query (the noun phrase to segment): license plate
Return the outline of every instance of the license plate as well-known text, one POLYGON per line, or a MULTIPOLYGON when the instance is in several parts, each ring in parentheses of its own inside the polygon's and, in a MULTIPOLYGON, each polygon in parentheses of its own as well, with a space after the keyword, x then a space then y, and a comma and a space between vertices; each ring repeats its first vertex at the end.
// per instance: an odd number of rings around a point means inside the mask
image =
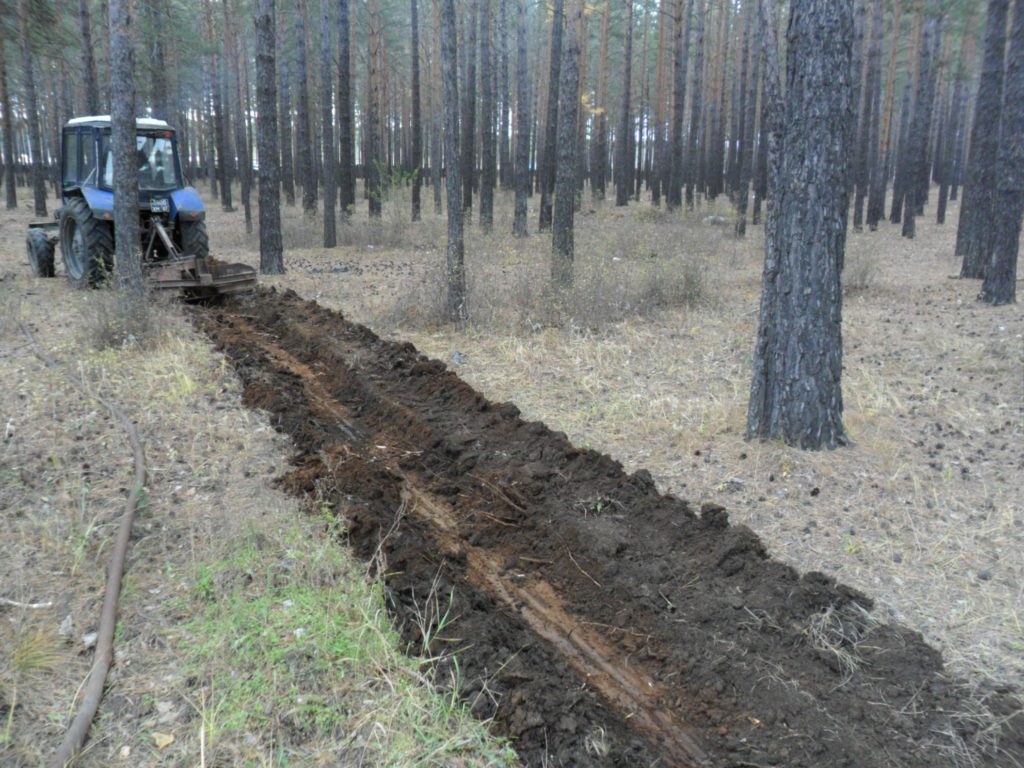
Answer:
POLYGON ((170 208, 169 200, 165 199, 152 199, 150 202, 150 208, 152 212, 159 213, 165 213, 169 212, 170 208))

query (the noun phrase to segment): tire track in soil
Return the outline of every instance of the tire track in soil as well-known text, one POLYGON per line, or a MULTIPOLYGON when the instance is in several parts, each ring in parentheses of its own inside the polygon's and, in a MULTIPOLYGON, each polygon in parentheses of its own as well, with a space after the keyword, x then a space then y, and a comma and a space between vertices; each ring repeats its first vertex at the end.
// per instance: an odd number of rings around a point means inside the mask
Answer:
MULTIPOLYGON (((980 738, 980 726, 954 714, 966 710, 962 687, 942 674, 939 654, 904 627, 870 624, 863 618, 871 600, 819 574, 797 572, 768 558, 762 543, 746 527, 729 525, 725 509, 708 504, 697 514, 683 501, 659 494, 647 472, 628 475, 609 457, 576 447, 540 423, 523 421, 514 405, 489 402, 439 363, 418 354, 412 345, 388 342, 312 302, 270 290, 196 311, 196 321, 233 362, 245 386, 244 403, 268 412, 275 426, 292 437, 297 452, 282 485, 296 494, 320 495, 346 521, 349 543, 383 573, 406 643, 419 649, 425 627, 431 636, 428 652, 462 680, 462 694, 479 717, 493 718, 495 732, 510 737, 526 765, 621 766, 652 765, 939 766, 980 738), (439 632, 424 623, 426 614, 447 609, 450 619, 439 632), (823 634, 812 631, 824 617, 836 617, 823 634)), ((1001 754, 972 754, 979 764, 1012 765, 1024 752, 1020 715, 1005 722, 1001 754)), ((999 714, 1010 714, 1008 699, 995 697, 989 703, 999 714)))

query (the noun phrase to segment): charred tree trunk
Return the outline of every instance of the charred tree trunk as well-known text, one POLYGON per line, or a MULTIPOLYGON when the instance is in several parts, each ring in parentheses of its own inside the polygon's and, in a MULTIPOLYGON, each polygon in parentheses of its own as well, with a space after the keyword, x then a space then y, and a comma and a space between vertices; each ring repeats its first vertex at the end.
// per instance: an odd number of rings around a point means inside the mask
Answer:
POLYGON ((517 86, 515 161, 515 201, 513 225, 513 234, 518 237, 528 236, 527 211, 527 203, 530 190, 530 170, 529 166, 531 113, 530 106, 531 100, 528 77, 527 46, 526 36, 527 30, 526 0, 519 0, 518 7, 516 78, 517 86))
POLYGON ((987 8, 985 51, 968 157, 956 246, 956 255, 962 258, 960 278, 984 279, 989 257, 988 242, 991 223, 992 201, 995 184, 1004 74, 1004 56, 1009 0, 989 0, 987 8))
POLYGON ((284 270, 280 209, 279 152, 277 132, 278 125, 276 83, 276 30, 274 0, 256 0, 255 13, 256 44, 257 132, 257 149, 259 157, 259 215, 260 269, 263 274, 284 274, 284 270))
POLYGON ((787 78, 784 137, 777 183, 771 185, 762 296, 747 428, 749 438, 780 439, 791 445, 809 449, 831 448, 849 443, 842 422, 841 272, 844 254, 848 201, 847 181, 851 135, 853 91, 851 57, 853 30, 852 0, 792 0, 788 33, 787 78))
POLYGON ((1024 0, 1013 0, 1013 18, 1004 83, 1000 133, 995 175, 996 187, 993 195, 992 220, 990 224, 989 257, 980 296, 981 300, 995 306, 1016 302, 1015 291, 1021 229, 1024 212, 1024 0))

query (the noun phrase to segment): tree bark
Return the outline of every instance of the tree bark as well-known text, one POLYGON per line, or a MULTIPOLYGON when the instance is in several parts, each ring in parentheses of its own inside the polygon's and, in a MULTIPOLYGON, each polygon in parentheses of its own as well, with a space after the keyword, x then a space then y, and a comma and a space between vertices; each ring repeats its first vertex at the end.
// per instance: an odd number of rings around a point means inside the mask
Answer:
POLYGON ((421 217, 422 155, 422 132, 419 31, 418 4, 417 0, 411 0, 410 16, 411 22, 411 106, 412 112, 411 162, 413 177, 412 181, 411 220, 416 223, 421 217))
POLYGON ((793 0, 788 31, 787 78, 784 137, 777 180, 771 186, 762 297, 747 429, 748 438, 775 439, 806 449, 831 448, 848 443, 842 421, 841 369, 842 359, 840 274, 842 267, 846 234, 853 91, 851 56, 853 29, 852 0, 793 0))
POLYGON ((223 0, 223 20, 225 52, 229 65, 226 79, 227 89, 227 97, 230 101, 230 110, 234 115, 234 132, 235 148, 238 158, 238 176, 247 234, 252 232, 251 190, 252 182, 252 164, 247 141, 245 116, 242 97, 243 88, 242 75, 243 68, 241 64, 236 25, 239 17, 236 0, 231 1, 223 0))
POLYGON ((277 71, 276 60, 276 31, 274 0, 256 0, 255 11, 256 44, 257 130, 257 149, 259 157, 259 215, 260 269, 263 274, 284 274, 284 269, 280 208, 279 152, 277 130, 278 125, 276 83, 277 71))
POLYGON ((459 115, 458 62, 454 0, 440 0, 441 66, 443 83, 445 124, 445 148, 448 233, 446 258, 447 295, 446 299, 448 319, 454 323, 464 323, 468 318, 467 294, 464 261, 464 221, 461 196, 459 115))
POLYGON ((987 10, 985 49, 966 171, 955 252, 962 260, 960 278, 984 279, 989 259, 987 244, 991 225, 992 201, 994 191, 1002 102, 1006 30, 1009 0, 989 0, 987 10))
POLYGON ((578 92, 580 47, 579 32, 584 0, 569 0, 565 23, 563 54, 560 68, 559 103, 558 157, 556 170, 555 195, 552 223, 552 256, 551 271, 552 283, 556 288, 564 290, 571 286, 573 278, 574 238, 574 217, 576 189, 576 167, 577 127, 579 104, 578 92))
POLYGON ((996 186, 993 202, 988 262, 980 296, 981 300, 992 305, 1001 305, 1016 302, 1015 291, 1022 219, 1024 215, 1024 0, 1013 0, 1013 18, 1004 83, 1000 134, 995 176, 996 186))
POLYGON ((558 95, 564 22, 564 0, 554 0, 551 22, 550 54, 547 102, 543 148, 538 173, 538 185, 540 194, 538 231, 546 231, 550 229, 552 216, 552 195, 554 189, 557 157, 558 95))
POLYGON ((31 174, 34 197, 34 214, 38 217, 45 217, 47 213, 47 195, 45 167, 42 145, 40 121, 40 112, 38 104, 34 70, 34 58, 28 20, 29 14, 29 0, 18 0, 18 26, 22 50, 22 74, 31 158, 31 174))
POLYGON ((138 175, 136 140, 133 28, 134 16, 131 0, 110 0, 109 20, 111 55, 111 145, 113 157, 114 223, 116 238, 115 265, 118 287, 135 295, 142 295, 145 291, 140 254, 138 175))
POLYGON ((622 96, 619 120, 619 127, 615 140, 615 156, 614 173, 616 189, 616 206, 626 206, 632 189, 633 171, 630 148, 630 138, 632 131, 631 102, 633 21, 633 7, 632 0, 625 0, 624 58, 622 82, 622 96))
POLYGON ((467 222, 471 215, 475 176, 476 84, 477 33, 479 18, 479 0, 469 0, 469 11, 467 15, 463 54, 465 61, 464 79, 461 85, 462 104, 460 149, 461 155, 462 203, 467 222))
POLYGON ((384 193, 382 167, 384 162, 380 118, 382 107, 381 81, 383 76, 381 70, 383 35, 382 24, 377 0, 368 0, 367 7, 368 20, 367 51, 368 64, 367 85, 367 113, 363 121, 366 138, 366 148, 364 156, 364 170, 368 200, 368 212, 370 217, 377 219, 382 218, 382 206, 384 193))
POLYGON ((302 189, 302 205, 304 216, 308 218, 316 217, 317 211, 317 178, 313 160, 313 140, 310 115, 310 102, 307 48, 307 33, 308 5, 307 0, 297 0, 295 11, 294 42, 296 53, 295 59, 298 90, 296 105, 296 173, 302 189))
POLYGON ((321 0, 320 17, 320 27, 321 109, 322 154, 324 201, 323 210, 323 241, 325 249, 337 246, 336 223, 337 185, 337 158, 334 135, 334 126, 332 58, 333 50, 330 25, 329 0, 321 0))
POLYGON ((2 116, 4 164, 4 178, 6 202, 6 209, 11 210, 17 208, 15 146, 13 131, 13 121, 11 111, 11 101, 9 91, 4 40, 0 40, 0 108, 3 112, 2 116))
POLYGON ((913 239, 916 231, 916 217, 922 214, 927 195, 930 177, 930 167, 928 154, 935 97, 936 79, 936 62, 941 43, 941 17, 928 17, 924 23, 918 69, 918 83, 905 153, 907 166, 902 235, 913 239))
POLYGON ((519 0, 518 6, 516 75, 517 85, 516 115, 515 166, 515 195, 513 229, 513 234, 518 237, 528 236, 527 211, 528 198, 530 191, 530 170, 529 165, 531 112, 530 107, 531 101, 528 76, 527 45, 527 28, 526 0, 519 0))
POLYGON ((82 44, 81 52, 83 69, 85 100, 85 109, 88 115, 99 115, 101 112, 100 97, 97 79, 97 73, 92 34, 92 26, 89 0, 79 0, 79 27, 82 44))
POLYGON ((292 143, 291 94, 291 75, 289 71, 288 60, 284 50, 284 33, 278 36, 275 31, 277 49, 276 60, 278 81, 279 109, 277 113, 279 121, 279 139, 278 144, 279 158, 279 178, 285 197, 285 204, 289 206, 296 205, 292 143))
POLYGON ((479 221, 482 232, 489 233, 493 230, 494 189, 496 184, 497 167, 496 148, 494 132, 494 93, 493 82, 494 72, 491 39, 491 0, 478 0, 481 5, 480 52, 481 103, 480 108, 481 173, 479 189, 479 198, 480 204, 479 221))
POLYGON ((699 175, 698 166, 703 155, 703 136, 702 132, 703 120, 702 107, 705 34, 706 0, 697 0, 696 16, 697 20, 695 46, 696 44, 689 130, 689 138, 687 150, 685 192, 686 208, 693 210, 695 203, 695 185, 699 175))
POLYGON ((349 0, 338 0, 337 6, 338 12, 338 96, 337 100, 338 118, 339 169, 338 178, 340 208, 343 216, 347 220, 355 203, 354 133, 353 126, 354 121, 351 82, 351 40, 349 0))
POLYGON ((683 169, 684 163, 684 113, 686 94, 687 67, 689 55, 689 42, 693 0, 676 0, 676 12, 674 22, 673 68, 673 96, 671 153, 669 183, 666 192, 666 207, 670 210, 679 208, 682 204, 683 169))

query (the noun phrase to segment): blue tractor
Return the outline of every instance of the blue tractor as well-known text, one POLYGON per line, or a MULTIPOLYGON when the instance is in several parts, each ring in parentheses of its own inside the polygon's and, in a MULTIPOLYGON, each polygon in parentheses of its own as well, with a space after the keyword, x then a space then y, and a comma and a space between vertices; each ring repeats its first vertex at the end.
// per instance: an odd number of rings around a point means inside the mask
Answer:
MULTIPOLYGON (((139 184, 140 250, 149 284, 155 288, 179 289, 189 295, 206 296, 251 288, 256 282, 256 270, 244 264, 226 264, 210 258, 203 203, 195 189, 185 184, 180 163, 176 133, 165 121, 138 117, 135 125, 139 184)), ((113 172, 110 116, 94 116, 71 119, 62 130, 62 206, 55 211, 56 222, 30 223, 27 238, 27 253, 35 275, 50 278, 55 274, 54 250, 59 241, 66 276, 72 285, 83 288, 100 285, 112 271, 115 246, 113 172)))

